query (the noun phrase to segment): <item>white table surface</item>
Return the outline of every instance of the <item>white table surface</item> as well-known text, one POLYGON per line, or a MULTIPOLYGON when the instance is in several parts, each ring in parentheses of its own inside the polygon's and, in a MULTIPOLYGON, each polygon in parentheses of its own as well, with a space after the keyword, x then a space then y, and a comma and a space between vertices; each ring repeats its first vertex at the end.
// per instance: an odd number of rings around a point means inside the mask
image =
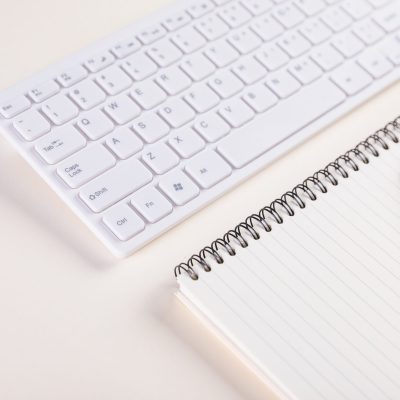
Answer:
MULTIPOLYGON (((274 399, 268 388, 249 371, 200 323, 175 298, 176 285, 172 274, 174 265, 183 260, 242 219, 288 189, 400 113, 400 85, 397 84, 275 163, 256 176, 129 258, 121 261, 114 259, 85 227, 0 136, 0 398, 6 400, 64 400, 184 399, 198 400, 274 399)), ((166 0, 58 0, 18 0, 12 1, 0 0, 0 89, 5 88, 94 41, 166 4, 166 0)))

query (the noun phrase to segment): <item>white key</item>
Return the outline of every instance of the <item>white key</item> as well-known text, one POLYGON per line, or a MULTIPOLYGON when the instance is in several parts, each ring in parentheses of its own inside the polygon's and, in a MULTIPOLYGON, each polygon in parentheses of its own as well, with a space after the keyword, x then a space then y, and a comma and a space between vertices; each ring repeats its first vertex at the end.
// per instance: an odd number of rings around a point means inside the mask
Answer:
POLYGON ((167 29, 169 31, 174 31, 186 25, 191 22, 191 17, 184 11, 180 12, 178 12, 168 16, 163 22, 163 24, 167 29))
POLYGON ((277 42, 281 48, 285 51, 292 57, 297 57, 302 54, 309 50, 311 46, 310 42, 293 30, 292 32, 285 33, 277 42))
POLYGON ((273 16, 283 25, 287 28, 291 28, 297 25, 304 20, 305 16, 299 9, 294 6, 290 4, 283 4, 285 5, 277 6, 273 11, 273 16))
POLYGON ((353 31, 366 45, 370 45, 375 43, 381 39, 384 35, 384 31, 375 23, 371 20, 364 20, 357 23, 353 25, 353 31))
POLYGON ((251 25, 251 29, 265 41, 268 41, 276 37, 281 34, 284 30, 283 26, 273 18, 269 15, 265 15, 260 18, 256 19, 251 25))
POLYGON ((371 5, 376 8, 379 8, 386 4, 390 2, 392 0, 368 0, 371 5))
POLYGON ((123 94, 113 98, 110 98, 104 107, 104 111, 118 124, 122 125, 135 118, 139 115, 141 110, 127 95, 123 94))
POLYGON ((153 44, 148 48, 147 53, 152 59, 155 62, 161 67, 165 67, 170 65, 178 60, 182 57, 182 52, 168 39, 163 39, 153 44))
POLYGON ((77 125, 81 131, 85 133, 91 140, 97 140, 101 138, 114 129, 114 125, 108 117, 100 110, 94 109, 80 115, 78 120, 77 125))
POLYGON ((400 27, 400 8, 398 3, 394 2, 393 4, 388 6, 374 14, 373 18, 378 25, 387 32, 393 32, 400 27))
POLYGON ((115 95, 130 87, 132 83, 132 81, 128 75, 123 72, 120 68, 115 66, 111 66, 100 73, 96 78, 97 83, 110 95, 115 95))
POLYGON ((226 23, 233 28, 235 28, 249 21, 252 17, 250 13, 241 5, 237 2, 232 2, 219 10, 219 14, 226 23))
POLYGON ((186 9, 193 18, 198 18, 206 14, 214 9, 215 7, 210 0, 203 0, 201 1, 192 1, 192 4, 186 9))
POLYGON ((323 0, 294 0, 294 4, 304 13, 309 16, 315 15, 316 14, 323 10, 325 7, 323 0))
POLYGON ((205 143, 203 139, 190 128, 184 128, 174 132, 170 137, 168 142, 171 147, 183 158, 189 158, 200 151, 205 147, 205 143))
POLYGON ((214 90, 223 98, 228 98, 239 92, 239 91, 243 89, 244 85, 232 72, 228 71, 218 71, 212 78, 209 82, 209 84, 213 90, 214 90))
POLYGON ((214 64, 221 68, 233 62, 239 57, 239 53, 230 45, 224 40, 220 40, 215 42, 210 46, 206 49, 205 54, 214 64))
POLYGON ((29 97, 36 103, 39 103, 47 99, 55 94, 59 92, 60 88, 58 84, 54 81, 50 80, 32 88, 28 93, 29 97))
POLYGON ((304 84, 308 84, 317 79, 324 73, 312 60, 310 60, 307 56, 302 58, 298 59, 291 64, 289 68, 290 73, 292 73, 300 82, 304 84))
POLYGON ((276 72, 275 72, 268 75, 265 83, 275 94, 281 98, 286 98, 293 94, 300 89, 301 85, 298 80, 297 80, 285 71, 281 70, 276 72))
POLYGON ((142 53, 137 53, 130 56, 126 59, 122 65, 122 67, 134 80, 139 81, 144 79, 153 74, 157 71, 157 66, 149 57, 142 53))
POLYGON ((222 107, 219 109, 219 113, 232 127, 237 128, 243 125, 252 119, 255 115, 254 111, 245 103, 240 99, 236 99, 236 98, 224 103, 222 107))
POLYGON ((166 93, 157 85, 151 80, 145 80, 147 81, 140 82, 134 85, 133 89, 130 93, 131 97, 143 108, 147 110, 153 108, 163 102, 167 97, 166 93))
POLYGON ((120 59, 125 57, 137 51, 141 48, 141 46, 140 42, 136 39, 132 37, 119 42, 114 46, 113 46, 111 50, 114 55, 120 59))
POLYGON ((358 39, 355 35, 350 32, 345 32, 334 37, 332 41, 332 45, 347 58, 353 57, 355 55, 359 53, 364 49, 364 45, 361 40, 358 39))
POLYGON ((248 85, 254 83, 259 80, 265 76, 267 72, 265 68, 251 56, 246 57, 242 59, 233 66, 233 71, 242 81, 248 85))
POLYGON ((130 239, 136 235, 140 232, 144 230, 145 224, 141 218, 126 204, 119 204, 114 207, 108 211, 103 215, 103 222, 113 233, 116 237, 122 241, 126 241, 130 239))
POLYGON ((21 135, 25 140, 31 141, 41 136, 50 131, 51 127, 50 123, 40 114, 35 110, 31 109, 20 114, 13 122, 14 127, 21 135))
POLYGON ((97 72, 105 68, 113 63, 115 59, 113 55, 108 52, 104 52, 104 53, 94 55, 85 62, 85 66, 92 72, 97 72))
POLYGON ((86 139, 71 125, 67 126, 64 126, 57 128, 40 140, 35 143, 35 149, 40 156, 49 164, 56 164, 81 149, 86 146, 86 139))
POLYGON ((59 94, 47 100, 42 106, 42 111, 53 123, 57 125, 61 125, 69 121, 78 115, 79 110, 64 94, 59 94))
POLYGON ((75 66, 67 69, 60 73, 60 74, 57 78, 57 80, 63 87, 67 88, 79 82, 84 79, 88 76, 88 73, 86 69, 80 65, 75 66))
POLYGON ((259 83, 246 89, 245 90, 242 98, 255 112, 260 113, 264 112, 273 106, 279 101, 276 95, 275 95, 261 83, 259 83))
POLYGON ((213 112, 211 112, 197 119, 194 125, 194 129, 206 140, 209 142, 214 142, 227 135, 231 130, 229 124, 225 122, 222 118, 213 112))
POLYGON ((115 154, 121 159, 126 159, 130 157, 139 151, 143 148, 143 144, 141 140, 127 127, 119 127, 106 138, 106 144, 112 151, 115 154))
POLYGON ((146 45, 150 44, 161 38, 165 36, 167 32, 166 31, 162 26, 157 24, 149 27, 139 32, 138 37, 141 42, 146 45))
POLYGON ((115 165, 115 159, 109 151, 105 147, 100 144, 95 144, 80 151, 68 159, 56 169, 58 174, 71 188, 77 188, 87 182, 111 168, 115 165))
POLYGON ((181 206, 187 203, 199 195, 200 191, 199 189, 189 177, 180 170, 176 170, 171 172, 160 178, 159 187, 176 205, 181 206))
POLYGON ((162 120, 157 114, 153 113, 148 113, 141 116, 132 123, 132 127, 137 134, 144 140, 148 143, 152 143, 158 140, 169 133, 170 129, 167 123, 162 120))
POLYGON ((224 22, 216 15, 212 14, 204 17, 198 21, 195 25, 196 29, 204 35, 208 40, 213 41, 217 39, 226 34, 229 30, 228 25, 224 22))
POLYGON ((166 144, 162 143, 157 143, 146 147, 142 155, 143 161, 157 174, 161 175, 168 171, 174 167, 179 163, 179 158, 166 144))
POLYGON ((358 57, 358 63, 370 74, 376 79, 380 78, 388 73, 393 70, 393 65, 380 53, 372 49, 365 52, 358 57))
POLYGON ((344 64, 338 68, 333 72, 331 77, 334 82, 349 95, 353 95, 357 93, 372 83, 373 80, 371 76, 360 67, 353 62, 349 62, 344 64))
POLYGON ((197 112, 202 113, 207 111, 219 104, 220 100, 219 96, 207 86, 203 84, 199 84, 192 87, 188 93, 184 97, 185 101, 189 103, 197 112))
POLYGON ((194 29, 191 27, 185 27, 172 36, 172 40, 180 49, 182 51, 187 54, 195 51, 199 49, 205 45, 206 41, 204 37, 194 29))
POLYGON ((151 181, 153 177, 149 170, 142 165, 136 158, 131 158, 125 161, 122 161, 113 168, 86 185, 80 190, 79 195, 81 199, 85 202, 92 211, 97 213, 103 211, 151 181))
POLYGON ((213 186, 232 174, 232 169, 227 162, 222 159, 218 154, 210 150, 205 150, 188 161, 185 167, 185 171, 203 188, 207 189, 213 186))
POLYGON ((163 70, 156 78, 157 84, 161 86, 168 94, 173 95, 177 94, 189 87, 190 87, 192 82, 190 78, 176 66, 174 66, 163 70))
POLYGON ((364 0, 344 0, 341 4, 343 8, 352 18, 356 20, 361 19, 368 15, 372 10, 372 7, 364 0))
POLYGON ((391 62, 396 65, 400 65, 400 34, 398 34, 394 36, 383 41, 384 42, 379 45, 380 52, 381 50, 391 62))
POLYGON ((272 8, 273 4, 271 0, 241 0, 241 4, 249 11, 255 16, 263 14, 271 8, 272 8))
POLYGON ((154 223, 158 221, 169 214, 173 211, 172 205, 158 190, 151 186, 147 186, 134 194, 131 198, 130 202, 133 207, 150 223, 154 223))
POLYGON ((321 15, 323 22, 327 24, 334 32, 339 32, 343 30, 349 26, 352 22, 351 18, 343 11, 337 7, 335 8, 330 8, 321 15))
POLYGON ((262 43, 261 39, 251 31, 247 28, 243 28, 238 30, 233 34, 228 37, 228 41, 242 54, 246 54, 254 50, 259 47, 262 43))
POLYGON ((327 71, 331 70, 339 65, 344 61, 344 57, 336 50, 330 45, 326 44, 314 49, 311 53, 311 57, 323 70, 327 71))
POLYGON ((300 91, 283 102, 279 103, 256 120, 237 130, 222 140, 217 148, 219 153, 236 168, 240 168, 247 164, 290 136, 338 105, 344 101, 346 97, 344 93, 335 85, 327 79, 323 78, 307 86, 300 91), (288 119, 288 110, 291 110, 290 117, 288 119), (320 93, 324 93, 323 97, 320 93), (307 103, 307 107, 303 106, 307 103))
POLYGON ((309 20, 305 21, 300 28, 300 32, 313 44, 319 44, 331 37, 332 31, 324 24, 318 19, 309 20))
POLYGON ((216 69, 213 63, 200 53, 192 55, 188 57, 182 62, 181 67, 194 81, 199 81, 211 75, 216 69))
POLYGON ((26 110, 30 107, 31 103, 30 102, 25 96, 21 95, 8 100, 4 101, 0 104, 0 114, 5 118, 11 118, 26 110))
POLYGON ((159 111, 160 115, 174 128, 178 128, 191 121, 195 117, 195 113, 193 109, 187 105, 184 101, 178 98, 174 98, 176 99, 171 99, 165 103, 165 104, 159 111))
POLYGON ((79 83, 72 88, 70 94, 71 97, 82 109, 87 110, 92 108, 101 103, 106 99, 106 95, 100 87, 90 80, 86 80, 80 83, 79 83))
POLYGON ((289 56, 282 50, 274 44, 266 44, 260 52, 256 53, 256 57, 258 61, 268 69, 268 70, 273 71, 281 67, 286 64, 289 60, 289 56))

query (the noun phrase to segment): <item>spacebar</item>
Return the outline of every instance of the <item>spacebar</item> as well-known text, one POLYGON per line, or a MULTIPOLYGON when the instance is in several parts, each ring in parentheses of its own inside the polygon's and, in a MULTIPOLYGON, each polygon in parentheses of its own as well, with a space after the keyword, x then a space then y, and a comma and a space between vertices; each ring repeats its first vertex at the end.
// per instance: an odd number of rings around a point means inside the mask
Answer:
POLYGON ((229 162, 236 168, 240 168, 261 155, 285 139, 303 128, 344 101, 346 97, 344 93, 335 85, 327 79, 323 78, 309 85, 286 100, 281 101, 273 108, 264 114, 258 117, 250 123, 235 131, 220 142, 217 148, 218 152, 229 162))

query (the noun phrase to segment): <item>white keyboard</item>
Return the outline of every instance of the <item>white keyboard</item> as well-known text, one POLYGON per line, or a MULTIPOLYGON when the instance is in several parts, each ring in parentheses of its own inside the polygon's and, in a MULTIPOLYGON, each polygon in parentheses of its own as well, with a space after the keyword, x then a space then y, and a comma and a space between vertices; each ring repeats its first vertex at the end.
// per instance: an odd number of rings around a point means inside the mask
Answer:
POLYGON ((101 41, 59 64, 5 91, 0 94, 0 129, 32 166, 115 255, 128 255, 256 172, 274 159, 400 78, 400 0, 214 0, 190 1, 184 0, 101 41))

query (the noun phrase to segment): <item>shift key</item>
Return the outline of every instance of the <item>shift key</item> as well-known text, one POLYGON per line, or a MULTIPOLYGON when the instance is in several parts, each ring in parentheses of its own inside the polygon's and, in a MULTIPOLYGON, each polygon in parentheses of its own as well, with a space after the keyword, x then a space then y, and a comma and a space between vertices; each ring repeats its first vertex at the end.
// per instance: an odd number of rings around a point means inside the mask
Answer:
POLYGON ((134 158, 120 162, 117 166, 94 180, 83 187, 79 194, 80 197, 92 211, 97 213, 102 211, 111 206, 132 193, 152 180, 153 175, 141 162, 134 158))

